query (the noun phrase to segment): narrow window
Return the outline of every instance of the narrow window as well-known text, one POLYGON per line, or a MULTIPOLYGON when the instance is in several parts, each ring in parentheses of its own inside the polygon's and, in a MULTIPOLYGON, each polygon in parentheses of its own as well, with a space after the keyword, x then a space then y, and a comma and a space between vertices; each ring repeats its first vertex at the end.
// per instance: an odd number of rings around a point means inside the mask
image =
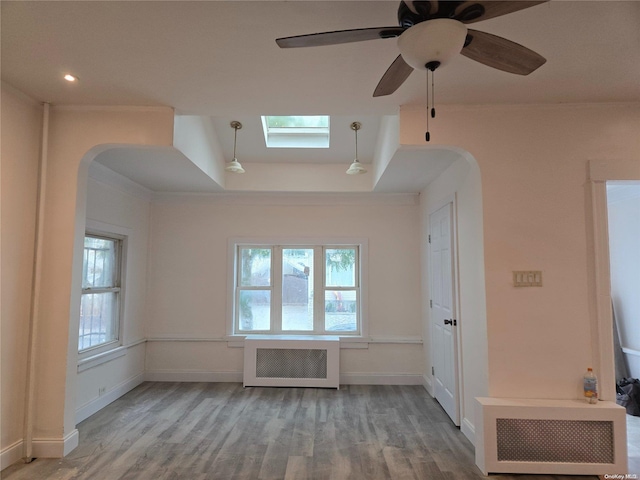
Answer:
POLYGON ((121 261, 122 239, 99 235, 87 234, 84 241, 81 306, 79 328, 78 347, 81 352, 101 346, 119 342, 121 282, 121 261))
POLYGON ((358 329, 359 282, 358 277, 358 256, 356 247, 333 247, 324 249, 325 268, 324 283, 324 293, 325 305, 324 310, 325 330, 335 332, 352 332, 358 329))
POLYGON ((271 327, 271 303, 273 282, 272 277, 272 249, 268 247, 238 247, 238 273, 237 296, 238 328, 239 332, 269 331, 271 327))
POLYGON ((314 331, 313 298, 314 252, 313 248, 283 248, 282 253, 282 331, 314 331))

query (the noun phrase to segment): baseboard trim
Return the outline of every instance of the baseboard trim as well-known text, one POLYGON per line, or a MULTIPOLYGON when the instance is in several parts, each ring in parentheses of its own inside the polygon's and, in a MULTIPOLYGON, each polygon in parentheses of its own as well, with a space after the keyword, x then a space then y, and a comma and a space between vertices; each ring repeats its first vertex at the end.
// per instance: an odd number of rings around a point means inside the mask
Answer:
POLYGON ((340 375, 340 384, 349 385, 422 385, 422 376, 418 374, 385 374, 353 373, 344 373, 340 375))
MULTIPOLYGON (((185 371, 156 370, 145 372, 145 381, 188 382, 224 382, 241 383, 243 380, 243 372, 237 372, 185 371)), ((380 374, 358 373, 344 373, 340 375, 340 384, 350 385, 423 385, 423 379, 421 375, 417 374, 380 374)))
MULTIPOLYGON (((77 447, 79 443, 79 433, 77 429, 74 430, 62 438, 34 438, 32 444, 32 458, 61 458, 67 455, 77 447)), ((20 440, 15 442, 0 452, 0 470, 4 469, 24 458, 24 441, 20 440)))
POLYGON ((23 440, 21 439, 12 444, 5 448, 0 451, 0 470, 3 470, 13 464, 19 461, 23 456, 23 440))
POLYGON ((77 424, 81 422, 102 409, 125 394, 145 381, 146 376, 144 373, 140 373, 116 386, 107 392, 105 394, 94 399, 76 410, 75 420, 77 424))
POLYGON ((475 446, 475 438, 476 440, 475 431, 475 427, 467 418, 463 418, 461 426, 461 430, 462 432, 469 441, 475 446))
POLYGON ((243 372, 222 372, 200 371, 183 371, 163 370, 145 371, 145 381, 166 382, 217 382, 242 383, 243 379, 243 372))
POLYGON ((624 353, 630 355, 636 356, 640 356, 640 351, 633 349, 628 348, 626 347, 622 347, 623 354, 624 353))
POLYGON ((430 396, 433 397, 434 395, 432 382, 431 378, 427 375, 423 375, 422 378, 422 384, 425 389, 430 396))
POLYGON ((67 455, 77 447, 79 442, 79 433, 77 429, 74 430, 62 438, 34 438, 32 446, 33 448, 33 452, 32 456, 35 458, 61 458, 67 455))

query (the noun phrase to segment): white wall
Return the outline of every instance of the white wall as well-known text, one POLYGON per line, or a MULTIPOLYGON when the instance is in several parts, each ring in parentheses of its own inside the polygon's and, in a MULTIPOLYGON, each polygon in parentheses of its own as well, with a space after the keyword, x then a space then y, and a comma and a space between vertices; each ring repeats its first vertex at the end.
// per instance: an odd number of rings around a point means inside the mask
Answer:
POLYGON ((27 367, 28 329, 31 304, 32 270, 34 251, 36 215, 37 181, 41 134, 42 107, 2 83, 1 96, 1 121, 2 125, 1 160, 1 310, 0 437, 1 469, 22 457, 22 446, 27 367))
POLYGON ((482 195, 480 174, 476 161, 470 157, 461 155, 460 159, 456 161, 421 193, 421 238, 423 291, 422 304, 423 334, 425 345, 426 373, 431 371, 430 327, 428 249, 427 239, 430 214, 455 197, 455 221, 457 231, 458 267, 457 271, 459 291, 457 319, 460 351, 460 394, 463 401, 461 407, 461 429, 473 442, 475 433, 474 408, 475 397, 488 395, 488 374, 486 313, 482 227, 482 195))
POLYGON ((370 192, 372 188, 372 174, 368 172, 360 175, 345 175, 346 167, 340 164, 270 163, 256 163, 242 162, 245 173, 241 175, 227 173, 225 184, 226 191, 249 192, 324 192, 328 191, 340 193, 349 192, 370 192))
POLYGON ((179 150, 212 179, 218 184, 224 186, 224 172, 225 161, 211 117, 184 115, 176 115, 174 122, 174 136, 173 141, 174 147, 179 150))
POLYGON ((153 203, 149 304, 147 369, 151 378, 232 379, 239 381, 242 368, 242 349, 228 347, 222 340, 227 333, 228 263, 227 241, 232 237, 284 238, 356 237, 368 239, 368 319, 370 336, 380 341, 391 342, 409 339, 414 343, 374 343, 367 349, 341 349, 341 371, 344 380, 356 382, 366 379, 373 383, 389 376, 410 377, 418 384, 423 374, 420 316, 419 209, 417 195, 367 196, 296 195, 267 196, 163 196, 153 203), (201 341, 176 341, 184 337, 201 341), (152 341, 161 339, 174 341, 152 341))
MULTIPOLYGON (((587 165, 591 159, 620 159, 639 162, 640 142, 640 104, 622 104, 618 105, 574 105, 441 107, 436 121, 431 124, 431 144, 457 146, 476 158, 482 177, 482 195, 488 348, 488 394, 497 397, 569 399, 578 397, 581 373, 597 359, 592 344, 592 326, 595 315, 593 259, 595 255, 587 218, 591 216, 587 165), (543 271, 543 288, 513 288, 512 270, 530 270, 543 271)), ((425 109, 402 108, 400 144, 407 145, 424 145, 425 109)), ((610 397, 616 392, 603 392, 610 397)))
POLYGON ((99 163, 94 163, 90 168, 90 177, 87 186, 87 227, 108 233, 126 235, 126 262, 123 279, 124 292, 123 299, 121 340, 124 347, 123 354, 110 361, 88 369, 83 369, 78 375, 76 401, 76 421, 80 421, 97 410, 143 381, 145 349, 144 336, 144 326, 146 314, 147 255, 149 238, 151 194, 140 189, 140 195, 132 195, 130 188, 119 188, 115 180, 119 176, 112 172, 105 176, 99 163), (104 387, 104 392, 98 393, 104 387))
POLYGON ((615 185, 613 192, 609 186, 608 205, 610 265, 611 285, 611 293, 621 339, 621 345, 625 351, 630 376, 640 379, 640 184, 633 185, 615 185))
POLYGON ((173 112, 170 108, 136 107, 109 108, 91 107, 51 107, 46 204, 45 214, 42 289, 39 305, 40 315, 38 319, 40 333, 37 345, 35 422, 34 431, 34 454, 37 458, 62 456, 75 447, 78 439, 76 425, 77 340, 80 298, 83 243, 86 219, 86 201, 88 166, 95 157, 114 145, 145 145, 170 146, 173 133, 173 112))

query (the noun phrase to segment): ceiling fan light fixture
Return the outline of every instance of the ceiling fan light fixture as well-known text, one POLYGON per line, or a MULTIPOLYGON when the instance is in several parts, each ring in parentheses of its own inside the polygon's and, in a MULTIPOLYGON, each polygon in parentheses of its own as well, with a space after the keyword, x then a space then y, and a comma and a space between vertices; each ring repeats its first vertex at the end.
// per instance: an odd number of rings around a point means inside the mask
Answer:
POLYGON ((237 131, 242 128, 242 124, 237 121, 233 121, 229 124, 234 130, 234 139, 233 160, 227 163, 224 170, 233 173, 245 173, 245 171, 241 165, 238 161, 236 157, 237 132, 237 131))
POLYGON ((427 65, 434 62, 439 62, 439 65, 445 65, 454 57, 460 53, 464 45, 467 34, 467 27, 459 21, 451 19, 431 19, 417 24, 404 31, 397 41, 398 47, 405 62, 415 69, 424 70, 428 69, 427 65))

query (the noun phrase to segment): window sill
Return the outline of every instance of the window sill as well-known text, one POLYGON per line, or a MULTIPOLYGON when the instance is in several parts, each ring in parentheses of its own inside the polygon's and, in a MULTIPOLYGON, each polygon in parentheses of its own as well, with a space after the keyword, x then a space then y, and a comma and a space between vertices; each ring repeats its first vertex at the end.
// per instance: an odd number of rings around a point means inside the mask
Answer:
MULTIPOLYGON (((333 337, 339 337, 341 349, 367 349, 371 340, 370 338, 333 335, 326 335, 333 337)), ((249 334, 244 334, 240 335, 229 335, 225 337, 228 347, 233 348, 244 348, 244 340, 249 334)), ((302 341, 307 340, 321 340, 327 336, 319 335, 306 335, 302 334, 298 335, 284 335, 289 338, 296 337, 302 341)), ((283 335, 277 335, 268 335, 269 338, 277 339, 282 337, 283 335)))
MULTIPOLYGON (((422 345, 423 341, 421 337, 360 337, 350 336, 330 335, 339 337, 340 341, 340 348, 345 349, 368 349, 370 344, 409 344, 422 345)), ((244 340, 248 334, 240 334, 236 335, 229 335, 222 337, 199 337, 178 335, 157 337, 149 337, 144 341, 151 342, 217 342, 226 343, 227 347, 232 348, 244 348, 244 340)), ((311 340, 316 339, 322 339, 321 335, 314 336, 308 335, 299 335, 301 340, 307 338, 311 340)), ((274 339, 278 336, 274 335, 274 339)), ((288 335, 290 337, 296 335, 288 335)))
POLYGON ((128 349, 146 341, 144 339, 125 346, 119 346, 107 351, 103 352, 83 358, 78 361, 77 368, 78 373, 91 369, 126 355, 128 349))
POLYGON ((96 367, 100 365, 108 362, 125 355, 128 348, 121 346, 108 351, 99 354, 84 358, 78 361, 77 372, 79 373, 92 368, 96 367))

